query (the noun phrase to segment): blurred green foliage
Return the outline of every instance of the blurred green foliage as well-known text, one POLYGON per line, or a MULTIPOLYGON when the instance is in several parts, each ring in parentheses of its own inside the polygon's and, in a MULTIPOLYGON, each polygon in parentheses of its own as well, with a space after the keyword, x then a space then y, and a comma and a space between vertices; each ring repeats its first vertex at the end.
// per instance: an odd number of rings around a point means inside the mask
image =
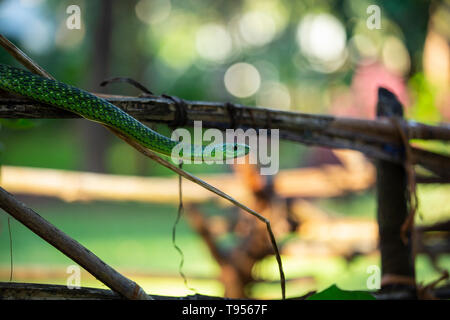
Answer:
POLYGON ((411 110, 409 112, 409 116, 413 119, 420 119, 421 122, 430 123, 434 123, 442 121, 442 117, 439 111, 436 107, 435 100, 436 94, 436 90, 430 82, 426 78, 423 73, 416 73, 410 80, 410 86, 414 95, 415 95, 414 99, 415 103, 411 106, 411 110))
MULTIPOLYGON (((76 239, 104 261, 126 275, 131 277, 149 292, 160 294, 178 295, 193 294, 184 286, 182 278, 178 274, 179 256, 172 246, 170 234, 176 215, 176 207, 165 205, 118 202, 67 203, 53 200, 26 199, 27 204, 62 231, 76 239)), ((339 257, 318 257, 305 259, 300 256, 283 256, 283 263, 287 280, 287 296, 298 296, 313 290, 322 291, 334 283, 344 290, 366 290, 367 267, 379 264, 378 258, 372 255, 358 257, 350 263, 339 257)), ((27 282, 36 271, 37 277, 31 282, 65 284, 67 280, 64 276, 67 266, 74 264, 71 260, 16 221, 12 220, 14 271, 13 278, 16 282, 25 276, 27 282), (40 275, 39 268, 45 268, 40 275)), ((188 284, 204 294, 219 295, 223 294, 223 288, 217 279, 221 272, 201 238, 182 219, 177 228, 177 243, 184 252, 185 262, 183 269, 188 278, 188 284)), ((256 279, 270 281, 265 283, 257 283, 248 288, 253 296, 260 298, 280 298, 278 269, 274 257, 268 257, 255 266, 254 275, 256 279)), ((5 214, 0 214, 0 279, 9 278, 9 241, 5 214)), ((418 281, 428 283, 440 275, 433 269, 428 258, 420 255, 417 259, 416 265, 418 281)), ((83 271, 80 285, 104 288, 102 284, 83 271)), ((204 204, 203 209, 207 212, 224 212, 224 209, 212 204, 204 204)), ((450 264, 450 258, 447 254, 438 260, 440 267, 447 268, 450 264)))
MULTIPOLYGON (((350 43, 354 35, 363 35, 377 46, 381 58, 383 42, 391 35, 404 42, 410 56, 412 77, 409 83, 410 90, 416 97, 410 116, 419 121, 437 121, 442 118, 434 105, 434 92, 420 71, 423 45, 427 29, 429 5, 426 1, 411 1, 406 4, 400 1, 323 1, 319 4, 315 1, 219 1, 206 4, 201 1, 161 1, 141 0, 137 1, 115 2, 112 7, 111 46, 109 53, 109 76, 128 76, 142 82, 155 92, 173 94, 187 99, 240 102, 252 105, 265 102, 258 93, 241 99, 234 96, 225 89, 223 75, 229 66, 240 61, 255 65, 260 72, 262 84, 275 81, 287 89, 290 96, 290 109, 316 113, 329 113, 334 89, 349 86, 357 64, 350 43), (349 56, 344 64, 334 72, 320 72, 311 67, 309 60, 299 46, 296 39, 301 20, 307 15, 325 13, 336 17, 345 29, 349 56), (226 27, 232 39, 231 51, 223 60, 209 61, 197 49, 199 31, 208 23, 226 27), (251 32, 252 24, 242 24, 244 14, 257 12, 268 15, 264 21, 275 26, 266 42, 250 43, 242 26, 248 26, 251 32), (366 8, 374 4, 381 6, 383 29, 369 30, 365 27, 367 16, 366 8), (157 15, 167 11, 166 16, 155 22, 157 15)), ((59 80, 90 90, 101 91, 97 83, 92 82, 95 59, 102 6, 102 1, 37 1, 35 5, 5 0, 0 3, 0 13, 22 11, 15 19, 9 16, 0 23, 0 30, 59 80), (68 30, 65 25, 68 15, 65 11, 70 4, 80 5, 82 24, 82 30, 68 30), (35 34, 34 41, 39 42, 39 33, 31 33, 22 15, 41 22, 45 26, 39 50, 29 44, 35 34)), ((23 153, 28 152, 26 162, 33 166, 73 169, 82 169, 86 151, 82 135, 66 133, 70 130, 77 130, 68 120, 63 127, 55 120, 33 128, 26 122, 33 134, 15 134, 10 127, 2 130, 2 141, 7 149, 21 149, 20 153, 12 150, 4 157, 4 164, 23 164, 23 153), (58 147, 48 151, 29 146, 36 144, 34 136, 41 136, 37 131, 48 131, 47 136, 53 136, 58 147)), ((157 175, 166 172, 151 164, 143 172, 139 168, 139 157, 115 139, 111 139, 106 168, 112 173, 157 175)), ((294 167, 300 165, 307 149, 297 144, 283 144, 281 157, 282 167, 294 167)), ((120 94, 137 94, 136 90, 122 84, 114 84, 107 90, 120 94)), ((0 49, 0 62, 17 65, 7 53, 0 49)), ((219 166, 203 167, 208 171, 227 171, 219 166)), ((159 127, 165 135, 170 132, 159 127)), ((254 32, 253 37, 262 36, 254 32)))
POLYGON ((375 298, 370 294, 366 292, 360 291, 348 291, 342 290, 335 285, 332 286, 307 298, 307 300, 375 300, 375 298))
MULTIPOLYGON (((388 64, 400 56, 408 60, 399 77, 412 102, 406 113, 410 119, 431 123, 447 120, 437 106, 436 89, 425 76, 422 68, 423 48, 429 22, 430 2, 421 0, 408 1, 340 0, 313 1, 264 0, 256 1, 135 0, 131 1, 115 1, 112 9, 111 42, 108 77, 125 76, 138 80, 157 94, 166 93, 193 100, 228 101, 321 114, 339 113, 335 106, 344 98, 344 104, 352 105, 352 80, 360 64, 367 59, 388 64), (326 14, 327 22, 337 20, 345 32, 343 59, 335 70, 332 65, 314 65, 318 58, 307 55, 298 40, 302 20, 307 16, 326 14), (230 66, 238 62, 245 62, 256 67, 260 75, 260 88, 254 94, 241 98, 229 92, 224 82, 224 76, 230 66), (226 41, 215 42, 204 50, 198 50, 200 29, 212 25, 228 34, 231 44, 229 48, 223 46, 226 41), (366 28, 367 7, 374 4, 381 7, 383 27, 380 31, 366 28), (392 56, 387 49, 389 43, 407 53, 392 56), (288 96, 287 105, 277 105, 279 99, 288 96), (208 58, 225 56, 216 61, 208 58), (159 3, 160 7, 152 7, 152 3, 159 3), (266 35, 257 31, 266 30, 266 35)), ((0 4, 0 31, 27 53, 57 79, 91 91, 133 95, 139 94, 135 89, 123 84, 114 84, 104 90, 94 81, 99 34, 103 1, 71 0, 55 1, 22 1, 2 0, 0 4), (82 9, 82 30, 68 30, 65 26, 66 8, 73 3, 82 9)), ((179 259, 170 242, 171 227, 175 217, 176 207, 131 203, 68 203, 38 201, 32 205, 43 216, 88 247, 108 263, 121 268, 177 274, 179 259)), ((0 121, 1 162, 7 165, 82 170, 87 153, 86 138, 80 133, 82 120, 19 120, 0 121)), ((285 266, 287 278, 315 276, 317 283, 307 285, 288 282, 288 295, 296 296, 308 290, 324 289, 333 283, 350 290, 365 290, 366 266, 380 263, 372 257, 360 257, 349 265, 341 258, 306 261, 286 257, 285 266)), ((69 265, 70 261, 19 224, 13 223, 15 265, 69 265)), ((168 170, 149 161, 116 138, 109 140, 106 163, 107 172, 115 174, 163 176, 173 174, 168 170)), ((201 241, 183 221, 178 228, 178 238, 186 257, 184 271, 189 276, 217 277, 219 270, 201 241)), ((343 198, 318 201, 318 206, 332 214, 375 216, 374 192, 368 192, 343 198)), ((419 186, 420 211, 425 219, 418 222, 434 222, 449 216, 448 200, 449 191, 446 187, 419 186)), ((301 167, 316 149, 283 140, 280 146, 280 168, 301 167)), ((9 263, 9 245, 5 228, 6 215, 0 214, 0 266, 4 271, 9 263)), ((255 267, 255 274, 262 279, 279 279, 276 265, 270 257, 255 267)), ((425 257, 419 257, 417 263, 419 280, 432 281, 437 275, 425 257)), ((278 297, 278 284, 258 283, 252 289, 258 297, 278 297)), ((185 165, 185 169, 193 173, 228 172, 230 168, 219 165, 207 166, 185 165)), ((220 294, 221 287, 215 283, 203 283, 196 278, 190 285, 199 286, 210 294, 220 294)), ((426 146, 440 152, 449 152, 448 144, 427 142, 426 146)), ((0 63, 19 65, 4 50, 0 50, 0 63)), ((153 290, 158 283, 157 279, 143 277, 142 281, 148 290, 153 290)), ((161 293, 170 286, 172 294, 177 294, 166 278, 158 287, 161 293)), ((158 124, 157 131, 170 136, 170 129, 158 124)), ((447 254, 440 263, 448 268, 450 261, 447 254)), ((173 286, 184 287, 179 278, 173 286)), ((48 279, 63 284, 66 279, 48 279)), ((211 212, 224 211, 213 206, 211 212)), ((92 278, 88 284, 99 286, 92 278)), ((362 116, 356 105, 356 116, 362 116)))

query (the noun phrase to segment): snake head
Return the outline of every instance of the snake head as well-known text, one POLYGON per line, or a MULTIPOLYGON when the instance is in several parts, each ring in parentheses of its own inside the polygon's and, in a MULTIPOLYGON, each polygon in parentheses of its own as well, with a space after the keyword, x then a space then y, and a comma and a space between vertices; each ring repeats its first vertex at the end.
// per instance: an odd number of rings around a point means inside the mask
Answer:
POLYGON ((222 157, 223 159, 227 159, 241 157, 246 155, 250 152, 250 148, 248 145, 244 144, 232 143, 234 144, 226 143, 222 146, 221 150, 217 151, 222 153, 222 157))
POLYGON ((215 159, 216 160, 225 160, 240 157, 247 155, 250 151, 250 147, 244 144, 230 143, 223 144, 219 144, 207 146, 204 150, 203 155, 203 159, 211 160, 215 159))

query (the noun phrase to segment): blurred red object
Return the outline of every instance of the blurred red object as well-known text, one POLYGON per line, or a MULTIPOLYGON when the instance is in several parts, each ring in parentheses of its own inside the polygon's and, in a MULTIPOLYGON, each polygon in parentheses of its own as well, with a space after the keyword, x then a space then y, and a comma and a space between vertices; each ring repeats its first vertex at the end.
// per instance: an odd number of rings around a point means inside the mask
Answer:
POLYGON ((333 97, 331 110, 333 114, 338 116, 353 117, 369 119, 374 119, 376 114, 377 94, 379 87, 384 87, 388 89, 396 95, 405 108, 409 108, 410 100, 408 96, 407 89, 404 79, 400 76, 390 71, 381 63, 376 62, 371 64, 362 64, 358 66, 353 77, 351 86, 349 91, 341 93, 333 97))

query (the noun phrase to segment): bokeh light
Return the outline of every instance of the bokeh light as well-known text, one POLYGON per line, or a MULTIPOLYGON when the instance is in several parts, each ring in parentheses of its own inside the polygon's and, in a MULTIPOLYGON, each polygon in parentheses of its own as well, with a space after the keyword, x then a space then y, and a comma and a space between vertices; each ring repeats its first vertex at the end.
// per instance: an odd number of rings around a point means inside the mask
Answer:
POLYGON ((46 0, 20 0, 20 5, 25 7, 27 6, 31 7, 36 6, 41 4, 46 0))
POLYGON ((298 25, 297 34, 297 41, 301 51, 316 70, 323 72, 334 72, 344 64, 346 56, 346 33, 344 27, 340 21, 330 14, 323 13, 321 14, 309 14, 304 17, 298 25))
POLYGON ((135 7, 136 14, 139 19, 143 22, 149 24, 157 24, 162 22, 166 20, 169 16, 171 12, 171 8, 172 8, 170 0, 140 0, 135 7))
POLYGON ((225 74, 224 79, 225 86, 228 92, 236 97, 243 98, 251 96, 257 92, 260 86, 261 80, 260 75, 257 69, 253 65, 246 63, 237 63, 228 68, 225 74))
POLYGON ((240 34, 243 39, 247 44, 257 46, 261 46, 266 44, 270 42, 274 37, 276 33, 276 29, 275 22, 272 16, 268 13, 260 11, 252 11, 245 14, 240 18, 239 23, 239 28, 240 34))
POLYGON ((230 54, 232 50, 232 41, 231 37, 229 33, 225 27, 219 24, 212 23, 204 25, 197 31, 196 36, 196 48, 199 55, 203 58, 210 61, 219 62, 225 60, 230 54))
POLYGON ((281 109, 290 109, 291 105, 291 97, 288 88, 284 85, 282 83, 269 81, 269 82, 263 83, 257 97, 257 105, 264 107, 270 108, 281 109))
POLYGON ((370 63, 375 61, 378 55, 378 49, 376 45, 372 40, 372 39, 363 34, 355 34, 350 40, 349 42, 350 56, 353 62, 358 63, 370 63))
POLYGON ((389 36, 385 41, 382 51, 382 60, 385 66, 391 71, 397 73, 401 75, 405 74, 409 71, 410 67, 410 59, 409 54, 406 48, 401 40, 393 36, 389 36))
MULTIPOLYGON (((158 28, 148 28, 148 37, 157 42, 157 51, 156 56, 166 65, 173 69, 176 69, 180 71, 184 70, 193 64, 198 56, 195 43, 196 33, 199 27, 196 17, 187 11, 181 10, 174 10, 166 21, 162 24, 158 25, 158 28)), ((151 54, 155 54, 155 50, 153 50, 151 54)))
POLYGON ((442 84, 445 86, 450 83, 450 49, 445 37, 435 32, 430 32, 427 37, 425 44, 423 56, 424 56, 423 63, 424 71, 428 79, 436 85, 442 84))
POLYGON ((191 34, 187 33, 185 35, 178 33, 164 40, 161 44, 161 48, 158 53, 158 57, 167 65, 175 69, 182 69, 186 68, 192 64, 196 56, 195 44, 193 43, 191 34))

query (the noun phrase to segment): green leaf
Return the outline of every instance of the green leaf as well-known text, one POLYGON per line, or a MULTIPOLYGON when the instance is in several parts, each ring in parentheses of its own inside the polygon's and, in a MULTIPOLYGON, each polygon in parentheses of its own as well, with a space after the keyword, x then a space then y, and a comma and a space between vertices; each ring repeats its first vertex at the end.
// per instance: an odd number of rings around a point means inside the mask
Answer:
POLYGON ((336 285, 333 285, 328 288, 307 298, 306 300, 375 300, 375 297, 369 293, 364 291, 347 291, 339 289, 336 285))

